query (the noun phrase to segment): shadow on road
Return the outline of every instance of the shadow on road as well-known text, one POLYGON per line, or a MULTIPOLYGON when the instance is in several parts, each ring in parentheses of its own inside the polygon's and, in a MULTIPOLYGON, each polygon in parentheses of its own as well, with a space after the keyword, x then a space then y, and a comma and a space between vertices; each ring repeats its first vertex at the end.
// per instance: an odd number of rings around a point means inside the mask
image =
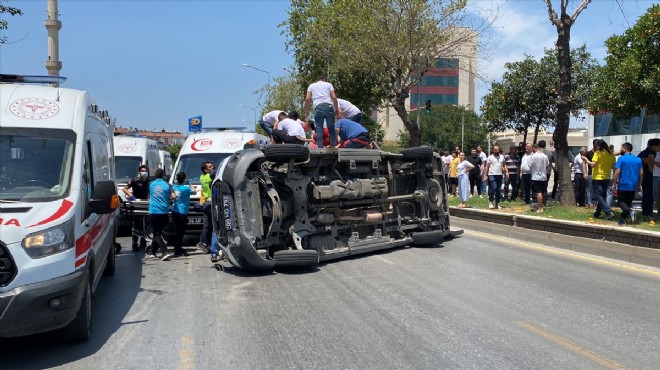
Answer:
POLYGON ((126 242, 122 246, 123 252, 117 256, 115 276, 102 278, 94 296, 93 319, 93 331, 91 339, 85 342, 77 343, 66 342, 57 331, 20 338, 0 339, 0 369, 34 369, 49 368, 64 365, 92 355, 102 348, 112 335, 124 325, 131 325, 136 323, 123 321, 131 308, 140 289, 142 276, 142 260, 143 252, 136 253, 126 252, 126 242))

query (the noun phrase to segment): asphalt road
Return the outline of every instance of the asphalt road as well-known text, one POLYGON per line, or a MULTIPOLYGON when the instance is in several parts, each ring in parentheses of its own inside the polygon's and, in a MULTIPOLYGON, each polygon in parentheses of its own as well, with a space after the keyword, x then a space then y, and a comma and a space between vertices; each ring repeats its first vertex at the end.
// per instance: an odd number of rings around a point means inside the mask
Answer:
MULTIPOLYGON (((103 280, 96 295, 93 339, 81 344, 66 344, 52 334, 0 341, 0 368, 125 369, 588 369, 609 368, 658 369, 660 362, 660 270, 474 233, 468 233, 437 248, 406 248, 328 263, 312 269, 280 271, 256 277, 211 264, 208 255, 198 254, 163 262, 128 252, 119 255, 116 276, 103 280)), ((125 250, 130 250, 129 238, 120 238, 125 250)))

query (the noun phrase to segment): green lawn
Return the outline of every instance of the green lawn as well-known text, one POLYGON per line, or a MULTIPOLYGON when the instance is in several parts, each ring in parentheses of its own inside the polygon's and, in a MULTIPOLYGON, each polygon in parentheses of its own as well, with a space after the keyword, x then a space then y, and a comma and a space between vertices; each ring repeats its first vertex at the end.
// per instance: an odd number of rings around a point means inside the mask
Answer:
MULTIPOLYGON (((566 206, 560 205, 551 201, 545 206, 543 214, 537 214, 531 211, 531 207, 520 200, 512 202, 506 201, 501 202, 500 205, 503 209, 499 210, 489 210, 487 195, 482 198, 474 196, 467 201, 468 208, 487 210, 500 213, 517 214, 561 220, 581 221, 587 223, 605 225, 616 226, 621 214, 621 209, 617 207, 613 207, 613 211, 615 216, 611 221, 605 221, 604 214, 599 218, 593 218, 594 209, 590 209, 574 206, 566 206)), ((632 228, 660 232, 660 223, 656 224, 651 222, 649 218, 641 215, 637 210, 636 215, 637 220, 635 224, 620 227, 632 228)), ((458 206, 460 203, 458 197, 449 197, 448 202, 450 206, 458 206)))

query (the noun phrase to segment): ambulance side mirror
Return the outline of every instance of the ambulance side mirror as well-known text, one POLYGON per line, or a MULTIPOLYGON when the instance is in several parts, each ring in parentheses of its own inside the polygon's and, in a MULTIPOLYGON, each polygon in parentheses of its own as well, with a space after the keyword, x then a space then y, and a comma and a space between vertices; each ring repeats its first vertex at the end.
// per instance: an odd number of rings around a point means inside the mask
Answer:
POLYGON ((89 205, 93 213, 100 214, 106 214, 114 212, 116 207, 113 207, 113 201, 117 196, 117 190, 115 182, 111 180, 96 181, 93 192, 93 198, 89 201, 89 205))

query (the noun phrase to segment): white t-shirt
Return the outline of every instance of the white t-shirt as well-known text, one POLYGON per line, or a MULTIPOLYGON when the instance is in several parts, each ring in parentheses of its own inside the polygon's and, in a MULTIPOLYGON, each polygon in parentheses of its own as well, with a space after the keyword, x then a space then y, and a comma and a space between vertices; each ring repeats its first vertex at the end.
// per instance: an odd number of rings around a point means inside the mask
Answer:
POLYGON ((531 170, 530 166, 532 155, 533 157, 533 152, 529 154, 527 153, 526 152, 523 156, 521 160, 521 173, 524 174, 530 174, 531 170))
POLYGON ((493 154, 487 158, 488 167, 489 165, 488 171, 488 175, 503 175, 503 167, 505 163, 505 159, 504 155, 500 154, 497 157, 493 154))
POLYGON ((305 131, 302 126, 298 121, 288 118, 287 118, 279 122, 278 129, 285 131, 288 136, 300 136, 304 138, 306 137, 305 131))
POLYGON ((582 156, 580 155, 574 157, 573 166, 574 172, 576 174, 583 174, 583 163, 582 156))
POLYGON ((547 156, 542 152, 537 152, 533 154, 530 162, 531 174, 531 180, 536 181, 547 181, 547 176, 546 169, 549 164, 549 160, 547 156))
POLYGON ((653 177, 660 177, 660 167, 657 165, 660 165, 660 151, 659 151, 655 153, 655 157, 654 161, 655 161, 653 169, 653 177))
POLYGON ((271 126, 273 126, 278 119, 279 114, 283 112, 284 111, 279 110, 275 110, 268 113, 267 113, 262 117, 262 121, 268 122, 267 123, 271 126))
POLYGON ((441 160, 443 164, 443 170, 446 175, 450 174, 449 173, 449 165, 451 161, 453 158, 452 156, 448 154, 447 156, 443 156, 442 155, 441 160))
POLYGON ((315 108, 318 104, 326 103, 333 104, 331 93, 334 89, 333 85, 327 82, 323 81, 317 81, 317 82, 310 84, 307 90, 309 92, 311 92, 312 98, 313 107, 315 108))
POLYGON ((354 105, 348 101, 343 99, 338 98, 337 100, 340 108, 345 118, 348 118, 361 113, 361 111, 354 105))
POLYGON ((459 163, 457 167, 459 176, 461 175, 468 174, 468 172, 472 166, 472 164, 466 160, 463 160, 463 161, 459 163))

